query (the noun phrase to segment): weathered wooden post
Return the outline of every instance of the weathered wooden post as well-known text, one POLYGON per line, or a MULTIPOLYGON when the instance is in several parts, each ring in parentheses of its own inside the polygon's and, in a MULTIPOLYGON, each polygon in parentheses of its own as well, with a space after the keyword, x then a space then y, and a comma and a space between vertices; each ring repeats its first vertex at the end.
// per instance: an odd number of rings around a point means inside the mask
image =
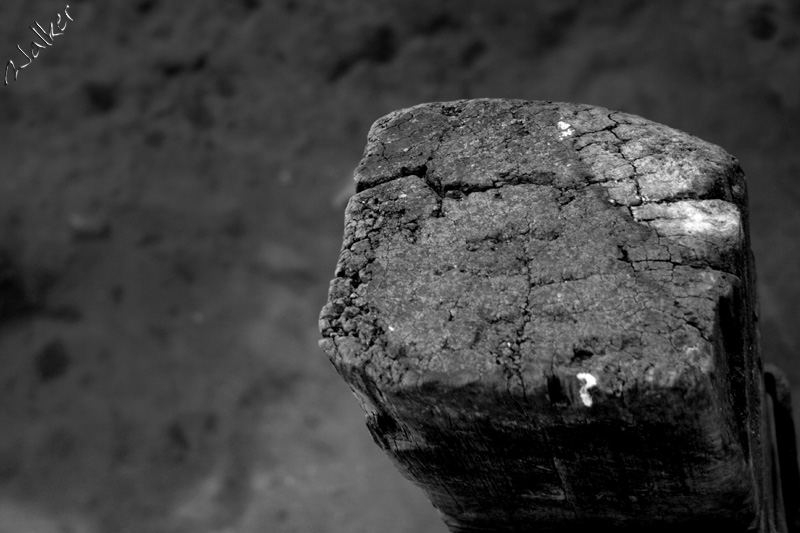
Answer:
POLYGON ((784 514, 777 502, 771 414, 766 408, 758 344, 754 269, 748 241, 747 198, 744 177, 735 159, 718 147, 682 132, 634 116, 588 105, 486 99, 422 105, 388 114, 373 125, 362 162, 356 170, 357 192, 347 205, 344 243, 320 322, 323 348, 364 409, 371 434, 404 475, 424 490, 452 531, 677 531, 676 527, 709 527, 725 532, 783 530, 784 514))

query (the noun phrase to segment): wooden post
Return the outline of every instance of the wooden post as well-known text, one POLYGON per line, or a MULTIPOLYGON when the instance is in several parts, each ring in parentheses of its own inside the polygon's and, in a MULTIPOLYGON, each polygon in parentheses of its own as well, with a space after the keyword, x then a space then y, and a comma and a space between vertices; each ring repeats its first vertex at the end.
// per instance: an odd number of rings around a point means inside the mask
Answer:
POLYGON ((452 531, 677 531, 677 527, 713 527, 715 531, 773 531, 775 527, 767 448, 762 366, 757 346, 755 282, 749 241, 745 178, 736 160, 714 144, 642 118, 587 105, 486 99, 420 105, 379 118, 370 131, 364 157, 356 171, 357 191, 347 206, 343 248, 320 320, 321 345, 362 406, 371 435, 404 475, 423 489, 452 531))

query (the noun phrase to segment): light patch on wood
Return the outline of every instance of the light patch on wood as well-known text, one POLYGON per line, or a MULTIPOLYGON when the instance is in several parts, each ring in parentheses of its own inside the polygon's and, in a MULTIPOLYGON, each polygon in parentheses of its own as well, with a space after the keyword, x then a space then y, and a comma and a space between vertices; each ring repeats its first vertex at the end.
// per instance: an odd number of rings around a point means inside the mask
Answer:
POLYGON ((588 373, 578 373, 576 377, 583 382, 581 387, 579 393, 581 400, 586 407, 591 407, 593 402, 591 396, 588 391, 589 388, 596 386, 597 382, 596 378, 592 374, 588 373))
POLYGON ((563 121, 558 121, 557 126, 559 129, 559 138, 564 139, 571 136, 576 132, 572 129, 571 125, 563 121))
POLYGON ((373 403, 367 396, 360 391, 351 386, 351 391, 364 412, 368 415, 377 415, 378 411, 377 407, 373 403))
POLYGON ((691 346, 685 348, 685 352, 690 361, 697 365, 702 372, 706 374, 710 373, 713 369, 714 363, 710 349, 705 349, 701 346, 691 346))
POLYGON ((738 208, 734 204, 719 200, 685 200, 662 204, 648 204, 632 207, 632 212, 635 219, 640 222, 648 222, 662 235, 682 235, 715 237, 724 239, 737 238, 742 230, 741 223, 741 215, 738 208))

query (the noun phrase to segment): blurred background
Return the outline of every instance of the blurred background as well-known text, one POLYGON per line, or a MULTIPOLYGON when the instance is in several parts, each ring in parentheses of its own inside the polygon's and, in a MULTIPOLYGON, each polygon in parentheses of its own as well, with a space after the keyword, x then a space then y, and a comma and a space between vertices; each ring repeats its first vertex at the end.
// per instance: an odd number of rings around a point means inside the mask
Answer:
MULTIPOLYGON (((361 156, 370 123, 392 110, 428 101, 492 97, 584 102, 641 115, 719 144, 738 157, 749 179, 752 241, 758 268, 764 354, 800 385, 800 241, 800 0, 675 0, 670 2, 563 0, 235 0, 70 0, 68 27, 0 92, 0 533, 67 533, 446 532, 421 491, 400 477, 371 440, 356 401, 317 346, 317 320, 341 245, 344 203, 353 191, 352 172, 361 156)), ((48 0, 3 0, 0 6, 0 61, 24 65, 36 21, 48 30, 67 4, 48 0)))

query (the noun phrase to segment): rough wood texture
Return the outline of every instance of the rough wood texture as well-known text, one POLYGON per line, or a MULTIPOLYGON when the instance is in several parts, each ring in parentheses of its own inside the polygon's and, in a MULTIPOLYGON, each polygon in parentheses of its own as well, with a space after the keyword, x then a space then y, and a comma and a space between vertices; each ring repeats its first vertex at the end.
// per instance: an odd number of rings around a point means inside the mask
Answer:
POLYGON ((343 248, 320 320, 321 345, 366 412, 369 431, 402 472, 425 491, 452 531, 569 531, 613 527, 623 530, 675 531, 676 525, 710 526, 726 532, 768 530, 770 496, 764 476, 761 362, 757 350, 753 268, 749 245, 744 176, 735 159, 715 145, 639 117, 587 105, 501 100, 473 100, 421 105, 392 113, 373 124, 362 161, 356 171, 357 191, 347 206, 343 248))
POLYGON ((796 434, 795 430, 790 385, 785 375, 774 364, 766 364, 765 369, 765 389, 774 406, 774 412, 773 421, 775 433, 774 437, 776 461, 773 471, 777 470, 773 480, 773 486, 780 484, 773 493, 778 495, 775 503, 783 503, 784 519, 788 533, 800 533, 800 467, 798 463, 796 434))

